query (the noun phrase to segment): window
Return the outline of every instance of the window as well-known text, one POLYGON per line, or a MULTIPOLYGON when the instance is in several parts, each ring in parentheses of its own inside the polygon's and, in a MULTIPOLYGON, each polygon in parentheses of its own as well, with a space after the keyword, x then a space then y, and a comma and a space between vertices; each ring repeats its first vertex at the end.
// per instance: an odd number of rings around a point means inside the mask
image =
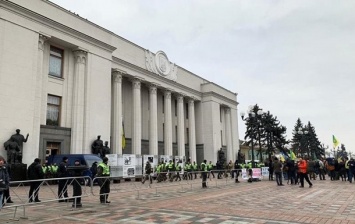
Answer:
POLYGON ((164 94, 162 97, 162 112, 164 115, 165 107, 165 103, 164 94))
POLYGON ((61 98, 57 96, 49 95, 48 94, 47 103, 47 114, 46 125, 55 126, 59 126, 60 116, 60 110, 61 98))
POLYGON ((174 103, 175 101, 175 116, 177 116, 177 100, 175 99, 174 103))
POLYGON ((188 112, 188 103, 184 104, 186 105, 185 110, 186 115, 186 119, 189 119, 188 114, 189 110, 188 112))
POLYGON ((186 128, 186 144, 189 144, 189 128, 186 128))
POLYGON ((178 141, 178 128, 179 127, 175 126, 175 138, 176 142, 175 140, 176 144, 178 141))
POLYGON ((50 50, 49 67, 49 75, 51 75, 57 77, 62 77, 63 56, 63 50, 52 46, 50 46, 50 50))

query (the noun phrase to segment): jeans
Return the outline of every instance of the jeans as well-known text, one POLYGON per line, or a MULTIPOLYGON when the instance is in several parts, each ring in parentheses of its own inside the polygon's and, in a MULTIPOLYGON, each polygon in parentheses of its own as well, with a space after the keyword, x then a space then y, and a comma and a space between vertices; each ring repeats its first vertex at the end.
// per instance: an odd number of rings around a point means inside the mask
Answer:
POLYGON ((282 185, 282 173, 280 172, 275 172, 276 179, 277 185, 282 185))

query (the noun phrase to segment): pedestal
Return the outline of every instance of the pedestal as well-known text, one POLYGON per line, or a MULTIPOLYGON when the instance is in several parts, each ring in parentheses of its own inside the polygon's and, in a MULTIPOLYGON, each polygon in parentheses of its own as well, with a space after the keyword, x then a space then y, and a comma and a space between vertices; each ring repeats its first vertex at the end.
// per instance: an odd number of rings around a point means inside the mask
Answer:
POLYGON ((10 175, 11 181, 22 181, 27 180, 27 164, 23 164, 17 163, 19 164, 10 164, 10 175))

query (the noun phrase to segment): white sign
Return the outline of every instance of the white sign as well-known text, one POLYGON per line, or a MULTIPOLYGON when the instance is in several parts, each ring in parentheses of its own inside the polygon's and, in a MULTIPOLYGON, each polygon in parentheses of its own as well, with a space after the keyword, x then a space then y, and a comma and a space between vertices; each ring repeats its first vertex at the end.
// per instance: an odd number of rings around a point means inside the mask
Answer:
POLYGON ((132 154, 123 154, 123 177, 135 177, 136 173, 136 168, 135 170, 136 162, 136 155, 132 154))

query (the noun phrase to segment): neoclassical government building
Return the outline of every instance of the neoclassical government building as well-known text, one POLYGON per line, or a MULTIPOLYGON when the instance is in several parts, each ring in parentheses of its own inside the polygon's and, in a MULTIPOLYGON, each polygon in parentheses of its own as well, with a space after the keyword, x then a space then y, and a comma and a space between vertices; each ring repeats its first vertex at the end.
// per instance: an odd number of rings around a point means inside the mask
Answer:
MULTIPOLYGON (((152 52, 47 0, 0 0, 0 141, 5 143, 18 128, 24 136, 29 133, 28 141, 23 144, 23 162, 29 164, 37 157, 44 159, 47 154, 82 153, 91 153, 91 145, 99 134, 102 140, 108 142, 113 154, 168 155, 184 156, 200 163, 204 159, 216 162, 218 150, 222 147, 228 160, 235 160, 239 147, 239 140, 237 110, 237 94, 232 92, 193 73, 174 63, 164 51, 152 52), (125 142, 121 141, 124 135, 125 142)), ((1 143, 0 154, 6 157, 6 151, 1 143)))

